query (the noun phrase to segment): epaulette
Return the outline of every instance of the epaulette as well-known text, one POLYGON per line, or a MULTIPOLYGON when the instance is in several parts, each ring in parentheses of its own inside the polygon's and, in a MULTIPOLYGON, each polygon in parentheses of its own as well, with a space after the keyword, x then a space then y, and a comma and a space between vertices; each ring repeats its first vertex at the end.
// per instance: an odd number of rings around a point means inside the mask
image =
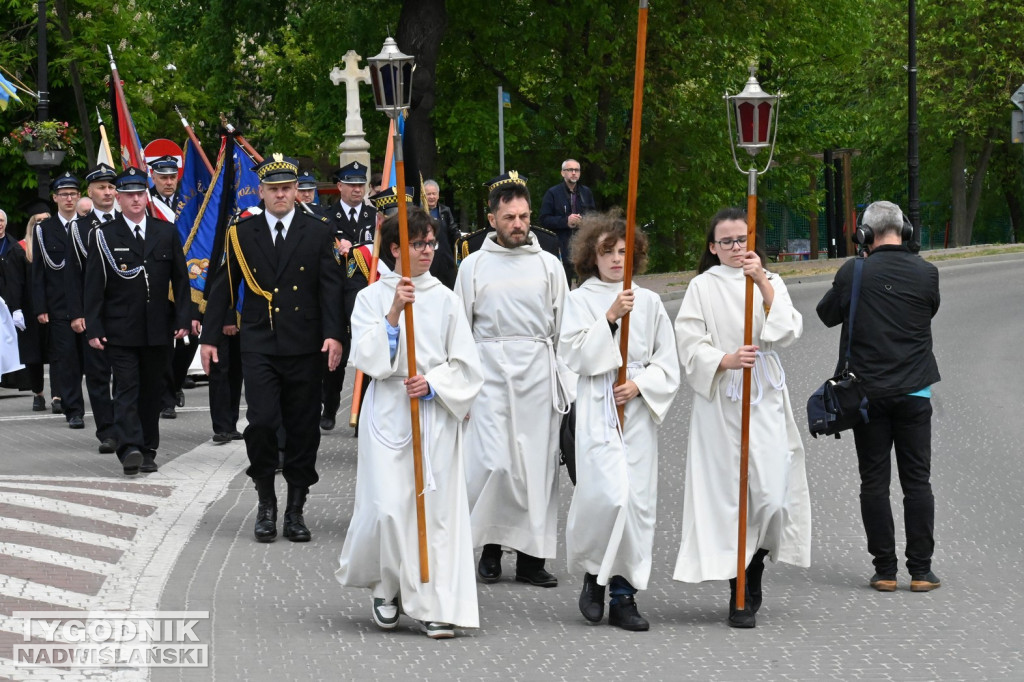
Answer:
POLYGON ((456 264, 457 266, 471 253, 480 249, 487 234, 495 230, 489 226, 462 236, 456 240, 455 249, 456 264))
POLYGON ((537 241, 542 250, 546 251, 559 258, 559 239, 556 233, 546 228, 531 225, 530 229, 531 233, 536 235, 537 241))
POLYGON ((309 205, 304 202, 297 202, 297 204, 305 214, 325 224, 331 224, 328 218, 315 212, 309 205))

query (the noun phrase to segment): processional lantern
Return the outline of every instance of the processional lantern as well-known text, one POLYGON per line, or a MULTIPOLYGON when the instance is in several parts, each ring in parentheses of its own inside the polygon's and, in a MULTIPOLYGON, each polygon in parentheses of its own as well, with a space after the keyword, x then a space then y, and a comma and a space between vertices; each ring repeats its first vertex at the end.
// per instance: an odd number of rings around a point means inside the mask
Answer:
POLYGON ((734 161, 741 172, 749 172, 740 167, 736 155, 736 146, 746 150, 753 158, 763 149, 770 148, 769 165, 774 152, 777 110, 780 96, 763 91, 756 77, 756 67, 751 65, 749 78, 743 90, 735 95, 724 94, 727 104, 727 118, 734 161))
POLYGON ((413 57, 402 53, 393 39, 389 36, 385 41, 380 53, 374 57, 368 58, 369 69, 376 110, 384 112, 393 120, 397 119, 403 110, 408 109, 411 103, 412 77, 415 66, 413 57))

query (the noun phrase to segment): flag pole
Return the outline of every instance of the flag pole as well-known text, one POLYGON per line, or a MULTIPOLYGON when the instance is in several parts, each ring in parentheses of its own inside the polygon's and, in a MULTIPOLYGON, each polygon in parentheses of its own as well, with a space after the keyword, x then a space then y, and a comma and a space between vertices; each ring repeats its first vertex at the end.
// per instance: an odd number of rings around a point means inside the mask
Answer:
POLYGON ((96 110, 101 141, 101 144, 106 155, 106 159, 110 162, 111 167, 113 167, 113 162, 108 139, 99 109, 97 106, 96 110))
POLYGON ((228 131, 230 133, 232 133, 235 139, 256 163, 261 163, 264 159, 234 127, 234 126, 227 122, 226 117, 221 113, 221 122, 228 131))
MULTIPOLYGON (((626 218, 625 257, 623 279, 623 291, 632 287, 637 195, 638 191, 639 156, 641 128, 647 28, 648 0, 640 0, 638 12, 637 44, 636 49, 629 173, 626 218)), ((620 324, 620 342, 621 364, 619 368, 616 385, 623 385, 627 379, 629 329, 630 315, 628 311, 622 318, 620 324)), ((620 424, 624 424, 624 405, 618 405, 617 410, 620 424)))
POLYGON ((205 153, 194 131, 179 109, 178 105, 174 105, 174 110, 178 115, 185 130, 189 138, 196 148, 205 166, 212 176, 214 173, 214 168, 205 153))
MULTIPOLYGON (((116 95, 127 109, 127 102, 112 51, 108 44, 107 48, 112 75, 112 81, 116 95)), ((138 159, 140 163, 144 163, 145 158, 141 149, 138 145, 138 139, 129 139, 126 145, 130 147, 131 155, 138 159)), ((122 166, 126 166, 124 159, 122 159, 122 166)), ((121 140, 122 145, 125 145, 125 141, 121 140)))
MULTIPOLYGON (((357 427, 358 419, 362 396, 361 388, 364 378, 363 370, 357 370, 354 381, 349 423, 350 427, 357 427)), ((379 249, 380 225, 383 217, 379 213, 375 233, 370 270, 367 279, 368 286, 376 281, 380 250, 379 249)), ((384 163, 384 168, 390 168, 393 157, 395 128, 395 121, 390 119, 389 132, 384 163)), ((382 191, 388 186, 386 176, 382 172, 382 179, 377 191, 382 191)))

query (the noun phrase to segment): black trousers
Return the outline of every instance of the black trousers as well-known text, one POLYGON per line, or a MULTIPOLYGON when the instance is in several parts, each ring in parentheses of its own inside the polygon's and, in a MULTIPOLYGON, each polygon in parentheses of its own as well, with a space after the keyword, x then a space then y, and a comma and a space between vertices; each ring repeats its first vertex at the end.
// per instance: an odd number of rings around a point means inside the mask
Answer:
POLYGON ((570 249, 570 244, 573 234, 573 230, 559 230, 557 234, 559 242, 559 255, 566 275, 567 281, 570 285, 575 275, 575 271, 572 263, 570 249))
POLYGON ((188 335, 189 343, 185 344, 183 338, 173 341, 173 351, 168 354, 168 362, 165 371, 165 387, 162 400, 162 408, 176 407, 176 394, 181 388, 198 348, 198 336, 188 335))
POLYGON ((340 407, 340 396, 345 376, 345 369, 348 362, 351 345, 346 339, 343 343, 343 353, 342 358, 336 370, 332 372, 327 369, 327 360, 325 355, 323 362, 323 378, 321 392, 322 411, 324 416, 335 417, 340 407))
POLYGON ((293 356, 274 356, 251 352, 241 353, 248 422, 244 435, 250 465, 245 472, 253 479, 274 477, 278 461, 277 432, 279 426, 283 426, 286 438, 283 471, 283 476, 289 485, 297 487, 309 487, 319 480, 315 467, 317 451, 320 443, 319 412, 320 403, 318 389, 321 385, 324 363, 320 352, 293 356))
POLYGON ((105 349, 112 368, 114 380, 113 406, 116 438, 119 444, 117 452, 120 460, 129 448, 137 448, 145 454, 155 454, 159 444, 159 420, 165 368, 169 347, 165 345, 151 346, 120 346, 108 344, 105 349))
POLYGON ((50 319, 49 326, 49 351, 51 382, 51 391, 60 398, 66 420, 75 416, 84 417, 84 400, 82 390, 82 350, 83 335, 77 334, 71 328, 70 321, 50 319))
POLYGON ((236 430, 239 413, 242 384, 242 373, 240 343, 240 338, 237 334, 233 336, 223 336, 217 347, 219 362, 211 364, 209 379, 209 397, 211 421, 214 433, 230 433, 236 430))
POLYGON ((111 367, 106 350, 100 350, 90 347, 82 334, 83 360, 86 388, 88 393, 96 428, 96 437, 100 441, 110 438, 117 438, 114 422, 114 413, 111 386, 111 367))
POLYGON ((877 574, 894 575, 897 570, 894 523, 889 496, 891 476, 891 453, 895 448, 895 458, 903 496, 905 533, 907 538, 906 564, 911 576, 930 572, 934 546, 934 499, 930 483, 932 406, 929 398, 911 396, 896 396, 871 400, 869 410, 870 423, 855 426, 854 432, 861 482, 860 496, 861 510, 868 546, 877 574))

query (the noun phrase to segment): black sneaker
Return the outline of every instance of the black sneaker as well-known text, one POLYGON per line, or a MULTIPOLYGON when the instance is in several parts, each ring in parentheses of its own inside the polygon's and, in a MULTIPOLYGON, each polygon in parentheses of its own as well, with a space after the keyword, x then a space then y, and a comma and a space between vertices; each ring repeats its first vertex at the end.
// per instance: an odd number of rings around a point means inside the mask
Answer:
POLYGON ((177 416, 175 408, 173 407, 167 407, 161 410, 160 415, 160 419, 176 419, 177 416))
POLYGON ((32 411, 36 412, 45 411, 46 407, 45 400, 42 395, 35 395, 33 399, 32 411))
POLYGON ((606 587, 598 584, 594 574, 585 573, 583 584, 579 599, 579 610, 586 620, 596 623, 602 620, 604 613, 604 602, 606 587))
POLYGON ((515 580, 519 582, 527 583, 535 586, 548 588, 557 587, 558 581, 555 576, 542 567, 539 567, 525 572, 521 572, 517 569, 515 580))
POLYGON ((631 595, 624 595, 616 598, 617 602, 610 605, 609 610, 609 625, 616 626, 629 631, 645 631, 649 630, 649 622, 641 616, 638 612, 634 597, 631 595))
POLYGON ((51 403, 51 410, 52 414, 63 414, 63 409, 62 402, 60 398, 54 398, 51 403))
POLYGON ((894 592, 897 588, 897 582, 896 575, 883 574, 875 573, 870 580, 870 586, 877 591, 882 592, 894 592))
POLYGON ((935 575, 931 570, 925 574, 921 575, 912 575, 911 580, 911 591, 918 592, 927 592, 938 588, 942 585, 939 577, 935 575))

